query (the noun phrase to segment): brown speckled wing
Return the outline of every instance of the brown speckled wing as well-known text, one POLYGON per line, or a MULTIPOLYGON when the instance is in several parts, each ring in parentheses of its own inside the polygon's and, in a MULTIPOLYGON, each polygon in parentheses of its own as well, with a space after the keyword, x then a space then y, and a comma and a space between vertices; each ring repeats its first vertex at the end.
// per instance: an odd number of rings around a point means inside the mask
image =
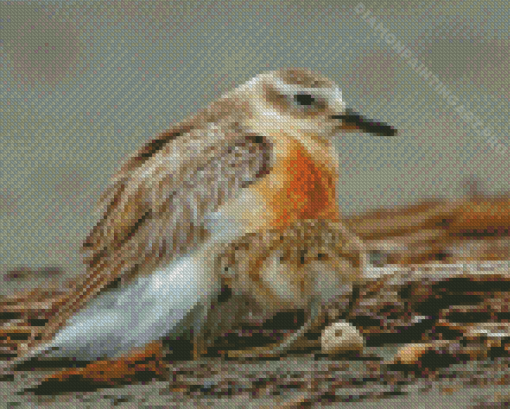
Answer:
POLYGON ((237 121, 227 118, 215 122, 201 121, 201 128, 191 127, 187 123, 164 134, 146 145, 131 158, 113 179, 102 197, 102 216, 83 244, 88 270, 81 281, 77 284, 56 316, 48 322, 39 340, 32 340, 28 353, 42 342, 49 341, 68 318, 105 287, 129 280, 135 274, 148 274, 157 266, 185 253, 205 240, 208 234, 204 227, 204 222, 207 215, 229 200, 236 197, 242 189, 266 175, 270 171, 271 147, 265 138, 242 129, 237 121))

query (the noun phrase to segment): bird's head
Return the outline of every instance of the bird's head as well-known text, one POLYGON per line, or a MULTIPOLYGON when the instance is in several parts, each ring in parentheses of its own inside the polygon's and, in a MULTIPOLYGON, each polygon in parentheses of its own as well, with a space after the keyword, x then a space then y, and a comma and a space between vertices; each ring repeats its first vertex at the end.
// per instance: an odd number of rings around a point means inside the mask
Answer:
POLYGON ((240 92, 248 94, 252 110, 258 124, 263 123, 266 129, 287 132, 301 138, 313 138, 317 142, 330 143, 333 137, 341 132, 354 131, 360 131, 376 135, 391 136, 396 134, 396 130, 388 125, 365 118, 347 107, 343 100, 341 91, 335 83, 328 79, 305 69, 285 69, 260 74, 239 88, 240 92))

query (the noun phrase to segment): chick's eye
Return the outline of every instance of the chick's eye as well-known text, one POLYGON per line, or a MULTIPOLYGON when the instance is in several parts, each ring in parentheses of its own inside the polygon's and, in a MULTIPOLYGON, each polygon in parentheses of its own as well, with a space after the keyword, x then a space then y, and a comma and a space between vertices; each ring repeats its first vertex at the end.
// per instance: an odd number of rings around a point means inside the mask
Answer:
POLYGON ((315 99, 312 95, 303 93, 304 94, 297 94, 294 96, 294 100, 297 105, 306 106, 311 106, 315 103, 315 99))

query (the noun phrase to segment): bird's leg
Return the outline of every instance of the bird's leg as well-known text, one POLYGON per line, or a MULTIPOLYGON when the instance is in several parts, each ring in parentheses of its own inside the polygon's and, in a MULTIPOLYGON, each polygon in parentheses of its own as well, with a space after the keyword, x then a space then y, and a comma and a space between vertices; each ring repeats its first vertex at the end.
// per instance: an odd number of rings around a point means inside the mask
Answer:
POLYGON ((305 334, 315 327, 320 326, 324 319, 325 319, 326 311, 323 305, 318 297, 314 297, 311 302, 308 319, 300 329, 291 335, 277 346, 272 349, 272 355, 280 355, 284 354, 298 345, 304 338, 305 334))
POLYGON ((302 327, 296 332, 292 334, 276 345, 272 345, 265 347, 254 348, 248 351, 231 351, 227 354, 229 358, 258 358, 282 356, 303 342, 306 333, 308 333, 313 328, 321 325, 326 316, 326 310, 319 297, 313 297, 309 309, 308 318, 302 327))
POLYGON ((199 359, 202 356, 207 354, 207 350, 206 339, 205 335, 204 330, 206 326, 207 313, 208 308, 204 305, 197 307, 199 309, 193 313, 195 313, 195 317, 193 321, 193 326, 192 347, 193 345, 192 359, 195 360, 199 359))

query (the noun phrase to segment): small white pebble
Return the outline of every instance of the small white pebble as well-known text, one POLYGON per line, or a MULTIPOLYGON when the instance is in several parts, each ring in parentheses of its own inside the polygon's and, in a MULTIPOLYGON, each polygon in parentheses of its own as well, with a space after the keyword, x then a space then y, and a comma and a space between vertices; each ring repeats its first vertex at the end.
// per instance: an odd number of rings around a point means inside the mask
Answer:
POLYGON ((322 333, 321 342, 322 352, 331 355, 343 354, 355 351, 362 351, 364 347, 364 339, 356 327, 345 321, 341 321, 333 324, 324 329, 322 333))

